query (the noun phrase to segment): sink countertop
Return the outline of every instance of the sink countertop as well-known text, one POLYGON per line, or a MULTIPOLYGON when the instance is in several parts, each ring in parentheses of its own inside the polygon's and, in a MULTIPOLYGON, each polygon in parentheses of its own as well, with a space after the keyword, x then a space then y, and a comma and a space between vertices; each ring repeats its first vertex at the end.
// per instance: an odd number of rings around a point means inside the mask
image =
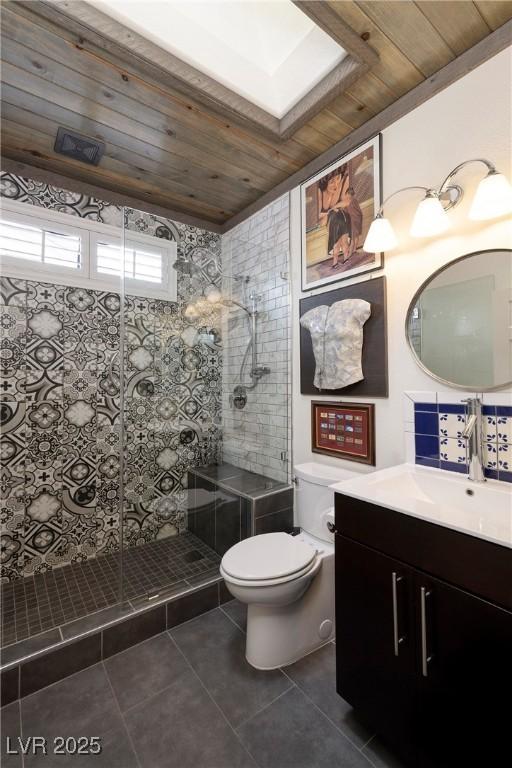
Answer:
POLYGON ((512 548, 512 489, 508 484, 490 480, 483 484, 470 482, 466 476, 412 464, 402 464, 331 485, 331 489, 335 492, 377 505, 504 546, 512 548))

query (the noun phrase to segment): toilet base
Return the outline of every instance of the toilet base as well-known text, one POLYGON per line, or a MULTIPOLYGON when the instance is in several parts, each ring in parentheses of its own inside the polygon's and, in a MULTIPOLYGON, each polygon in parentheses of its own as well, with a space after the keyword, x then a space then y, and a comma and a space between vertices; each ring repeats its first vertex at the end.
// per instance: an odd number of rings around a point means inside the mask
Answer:
POLYGON ((322 559, 322 565, 306 592, 297 601, 285 606, 264 605, 252 603, 248 604, 247 623, 246 660, 257 669, 268 670, 289 665, 325 644, 334 638, 335 629, 334 572, 334 553, 326 553, 322 559))
POLYGON ((266 667, 258 666, 246 656, 246 659, 251 666, 260 671, 271 671, 278 668, 282 668, 293 664, 298 661, 302 658, 318 650, 325 645, 331 642, 334 638, 334 633, 328 640, 324 641, 320 641, 320 645, 316 645, 306 652, 302 653, 295 658, 293 658, 286 662, 275 666, 266 667))

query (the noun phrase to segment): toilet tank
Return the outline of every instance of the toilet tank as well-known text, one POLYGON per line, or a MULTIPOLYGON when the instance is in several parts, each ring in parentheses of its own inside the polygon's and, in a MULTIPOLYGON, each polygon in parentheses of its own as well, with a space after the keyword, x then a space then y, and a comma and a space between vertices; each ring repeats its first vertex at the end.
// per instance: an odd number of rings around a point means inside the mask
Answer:
POLYGON ((353 478, 359 473, 341 468, 332 467, 314 462, 310 462, 294 466, 294 472, 296 485, 295 500, 296 522, 306 532, 324 541, 333 541, 333 535, 327 528, 327 515, 334 505, 334 493, 328 487, 334 483, 353 478))

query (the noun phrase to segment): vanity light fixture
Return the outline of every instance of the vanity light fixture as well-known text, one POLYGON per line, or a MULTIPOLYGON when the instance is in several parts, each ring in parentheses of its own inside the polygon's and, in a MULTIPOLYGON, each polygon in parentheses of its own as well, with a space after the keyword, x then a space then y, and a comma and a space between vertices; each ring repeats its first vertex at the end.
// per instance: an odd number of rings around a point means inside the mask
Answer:
POLYGON ((485 220, 500 217, 512 211, 512 187, 504 175, 498 172, 493 164, 485 159, 478 158, 460 163, 451 171, 437 190, 421 186, 408 186, 395 191, 384 200, 371 224, 363 246, 364 251, 375 253, 392 250, 399 243, 389 221, 383 214, 385 205, 393 197, 402 192, 412 190, 420 190, 425 193, 416 210, 409 233, 414 237, 428 237, 440 234, 448 229, 450 223, 446 212, 459 203, 463 196, 464 192, 461 186, 452 182, 453 177, 465 166, 472 163, 483 163, 487 168, 487 174, 480 182, 475 193, 469 212, 469 218, 473 220, 485 220))
POLYGON ((376 217, 372 222, 363 246, 364 251, 371 253, 378 253, 394 249, 398 243, 395 233, 388 219, 384 218, 380 210, 376 217))
POLYGON ((469 213, 469 218, 473 220, 484 220, 504 215, 512 211, 512 187, 504 175, 494 170, 490 170, 486 177, 479 182, 469 213))
POLYGON ((410 234, 415 237, 427 237, 441 233, 447 230, 450 224, 447 214, 439 198, 438 193, 434 190, 427 190, 425 197, 419 204, 416 210, 410 230, 410 234))

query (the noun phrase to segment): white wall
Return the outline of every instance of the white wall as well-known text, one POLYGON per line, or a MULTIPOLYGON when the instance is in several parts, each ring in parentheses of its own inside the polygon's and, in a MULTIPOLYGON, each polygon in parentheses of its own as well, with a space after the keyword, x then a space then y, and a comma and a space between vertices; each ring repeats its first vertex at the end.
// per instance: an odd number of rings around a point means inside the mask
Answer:
MULTIPOLYGON (((512 175, 511 139, 512 135, 512 47, 478 68, 383 131, 382 169, 384 198, 398 188, 413 184, 438 186, 451 169, 464 160, 480 156, 489 159, 511 179, 512 175)), ((479 223, 467 221, 470 200, 485 167, 472 164, 459 175, 466 194, 461 204, 449 213, 452 227, 448 235, 423 241, 410 238, 408 230, 418 200, 413 193, 405 193, 391 201, 386 211, 398 235, 400 247, 385 256, 385 271, 375 272, 375 277, 385 273, 387 281, 389 399, 365 399, 376 404, 376 451, 378 469, 405 461, 403 418, 403 392, 409 390, 435 392, 442 387, 416 365, 406 343, 404 327, 407 308, 416 290, 429 275, 444 264, 466 253, 484 249, 512 247, 512 222, 502 219, 479 223)), ((310 453, 310 397, 300 395, 299 340, 299 299, 306 294, 301 294, 300 255, 300 190, 294 189, 290 196, 290 237, 292 292, 293 363, 292 377, 293 395, 293 459, 295 464, 313 460, 339 467, 343 466, 363 472, 369 470, 361 465, 310 453)), ((363 280, 367 277, 329 285, 325 291, 363 280)))

